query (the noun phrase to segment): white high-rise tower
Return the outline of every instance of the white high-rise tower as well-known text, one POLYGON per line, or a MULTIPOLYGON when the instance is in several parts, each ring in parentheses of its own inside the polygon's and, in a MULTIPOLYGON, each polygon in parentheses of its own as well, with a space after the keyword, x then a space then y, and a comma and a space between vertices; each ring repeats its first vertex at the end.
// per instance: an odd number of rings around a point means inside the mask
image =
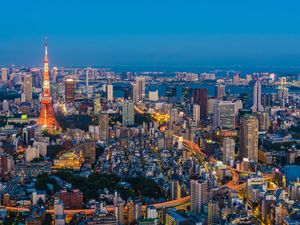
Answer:
POLYGON ((256 80, 255 84, 253 88, 253 104, 252 108, 251 108, 253 112, 260 112, 264 111, 264 109, 262 105, 261 104, 261 85, 259 80, 256 80))

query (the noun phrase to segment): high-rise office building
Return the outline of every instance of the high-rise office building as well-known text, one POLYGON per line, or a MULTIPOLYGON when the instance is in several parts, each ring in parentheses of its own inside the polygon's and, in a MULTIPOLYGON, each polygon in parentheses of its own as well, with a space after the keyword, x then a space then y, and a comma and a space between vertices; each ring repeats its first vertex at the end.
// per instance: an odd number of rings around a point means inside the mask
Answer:
POLYGON ((101 98, 99 93, 96 93, 94 97, 94 115, 99 115, 101 111, 101 98))
POLYGON ((264 108, 267 107, 271 107, 273 104, 273 98, 274 98, 273 94, 264 93, 266 94, 262 94, 262 98, 261 99, 262 105, 264 108))
POLYGON ((225 85, 224 85, 219 84, 215 86, 215 97, 219 98, 223 98, 225 95, 225 85))
POLYGON ((106 88, 107 94, 106 92, 107 96, 107 101, 113 101, 113 85, 109 84, 106 86, 106 88))
POLYGON ((238 116, 239 111, 243 109, 243 102, 241 100, 237 100, 234 102, 235 106, 235 115, 238 116))
POLYGON ((200 122, 200 112, 201 110, 200 105, 196 104, 194 104, 193 107, 193 119, 196 123, 198 126, 200 122))
POLYGON ((89 78, 90 68, 87 67, 85 73, 86 71, 86 93, 88 91, 89 83, 89 78))
POLYGON ((219 205, 218 201, 214 201, 212 200, 208 202, 208 225, 217 224, 219 224, 219 216, 220 218, 219 214, 220 208, 219 210, 219 205))
POLYGON ((137 93, 137 100, 141 101, 144 100, 145 96, 145 77, 136 77, 136 81, 135 81, 137 85, 138 90, 137 93))
POLYGON ((208 98, 207 89, 194 89, 193 98, 193 103, 196 104, 200 105, 200 116, 201 120, 205 120, 207 119, 208 109, 208 98))
POLYGON ((168 123, 169 129, 172 129, 175 122, 176 122, 178 113, 176 108, 172 108, 174 109, 171 109, 169 115, 170 115, 169 118, 169 125, 168 123))
POLYGON ((177 88, 173 86, 170 86, 166 88, 166 96, 169 98, 178 96, 177 95, 177 88))
POLYGON ((100 113, 99 118, 99 133, 100 141, 104 141, 102 142, 107 143, 108 139, 109 120, 109 117, 107 113, 100 113))
POLYGON ((1 68, 1 80, 2 82, 6 82, 8 78, 8 68, 1 68))
POLYGON ((73 103, 75 100, 75 80, 73 79, 66 79, 65 82, 65 102, 68 103, 73 103))
POLYGON ((256 114, 259 124, 259 131, 261 132, 268 131, 269 129, 269 118, 268 113, 264 112, 259 112, 256 114))
POLYGON ((133 103, 137 103, 139 100, 139 95, 138 97, 139 93, 138 95, 139 90, 138 85, 137 83, 133 83, 131 84, 132 86, 131 85, 132 93, 132 99, 133 103))
POLYGON ((124 94, 124 98, 125 100, 132 99, 131 95, 132 89, 131 91, 131 87, 125 87, 123 90, 124 94))
POLYGON ((256 80, 255 84, 253 88, 253 104, 252 108, 251 108, 253 112, 259 112, 257 111, 261 112, 265 110, 264 109, 261 103, 261 85, 259 80, 256 80))
POLYGON ((215 102, 214 106, 213 115, 213 124, 215 128, 221 127, 219 128, 223 129, 234 129, 235 127, 235 103, 234 103, 230 101, 217 101, 219 102, 215 102))
POLYGON ((58 71, 57 67, 53 67, 51 71, 51 80, 53 83, 57 83, 56 82, 58 71))
POLYGON ((246 158, 255 162, 259 161, 258 160, 258 122, 257 118, 253 116, 246 115, 241 118, 240 125, 240 137, 239 135, 240 141, 240 157, 241 159, 246 158))
POLYGON ((287 82, 286 77, 282 77, 279 79, 278 94, 278 99, 280 102, 282 107, 288 102, 289 90, 287 87, 287 82))
POLYGON ((166 89, 166 97, 168 98, 168 102, 171 103, 175 103, 177 99, 177 88, 172 86, 168 86, 166 89))
POLYGON ((196 179, 192 178, 190 182, 191 203, 191 211, 200 213, 203 209, 203 205, 207 203, 208 201, 208 181, 204 179, 200 178, 201 179, 196 179))
POLYGON ((181 188, 179 180, 175 179, 171 181, 171 199, 174 200, 181 198, 181 188))
POLYGON ((183 87, 182 90, 182 99, 184 103, 191 103, 191 102, 193 95, 193 89, 189 87, 183 87))
POLYGON ((163 146, 167 149, 172 149, 173 147, 173 130, 171 129, 166 129, 165 132, 165 138, 164 143, 165 141, 165 146, 163 146))
POLYGON ((235 157, 235 140, 232 138, 227 137, 225 138, 224 138, 222 143, 223 157, 223 163, 227 164, 228 165, 233 166, 235 157))
POLYGON ((128 100, 123 102, 122 111, 122 124, 125 126, 130 126, 134 125, 134 103, 132 101, 128 101, 128 100))
POLYGON ((32 91, 33 93, 32 84, 32 75, 28 74, 26 74, 23 78, 23 93, 25 97, 25 101, 28 102, 30 102, 32 99, 32 91))

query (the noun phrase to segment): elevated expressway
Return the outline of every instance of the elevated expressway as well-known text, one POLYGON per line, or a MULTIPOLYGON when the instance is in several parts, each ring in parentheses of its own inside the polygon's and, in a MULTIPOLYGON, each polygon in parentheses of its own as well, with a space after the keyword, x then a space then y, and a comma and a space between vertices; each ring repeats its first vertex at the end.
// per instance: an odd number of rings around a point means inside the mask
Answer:
MULTIPOLYGON (((222 186, 233 190, 238 191, 243 189, 246 188, 246 183, 238 184, 239 178, 239 173, 244 173, 251 174, 251 172, 244 171, 238 170, 234 168, 227 165, 225 165, 227 170, 228 169, 229 169, 232 175, 232 180, 224 185, 222 186)), ((204 152, 202 152, 199 146, 195 143, 191 141, 184 139, 183 140, 183 144, 185 148, 186 149, 193 152, 195 154, 200 157, 201 157, 208 162, 214 163, 214 165, 218 161, 212 157, 207 156, 204 152)), ((186 196, 176 200, 168 201, 160 203, 153 204, 152 206, 156 207, 158 209, 175 207, 179 207, 182 205, 188 204, 190 201, 190 196, 186 196)), ((65 210, 65 214, 72 215, 78 213, 93 214, 95 211, 95 209, 79 209, 75 210, 65 210)), ((5 208, 9 211, 28 212, 29 210, 28 208, 12 207, 7 207, 5 208)), ((271 174, 267 174, 263 176, 266 181, 271 179, 275 176, 272 172, 271 174)), ((109 211, 113 211, 115 207, 108 206, 107 209, 109 211)), ((54 213, 53 209, 49 209, 45 211, 52 214, 54 213)), ((141 209, 146 210, 147 205, 143 205, 141 209)), ((174 136, 175 138, 179 138, 179 136, 175 135, 174 136)))
MULTIPOLYGON (((232 176, 232 180, 222 186, 222 187, 226 187, 233 190, 238 191, 246 188, 246 182, 239 184, 239 173, 254 174, 256 173, 245 171, 239 170, 228 165, 225 165, 226 169, 230 170, 232 176)), ((203 158, 207 162, 215 164, 219 161, 218 160, 205 154, 197 144, 189 140, 183 139, 183 145, 185 149, 191 151, 199 157, 203 158)), ((190 196, 187 196, 174 200, 154 204, 150 205, 160 209, 164 208, 179 207, 188 204, 190 201, 190 196)), ((93 214, 95 211, 95 209, 79 209, 75 210, 65 210, 66 214, 70 215, 78 213, 93 214)), ((26 212, 30 210, 28 208, 10 207, 6 207, 7 211, 11 211, 26 212)), ((269 174, 264 174, 264 180, 267 181, 274 177, 274 172, 269 174)), ((137 107, 134 108, 140 114, 144 114, 145 112, 141 110, 137 107)), ((109 211, 113 211, 114 207, 108 205, 107 210, 109 211)), ((54 213, 53 209, 49 209, 45 211, 52 214, 54 213)), ((142 205, 142 209, 146 211, 147 205, 142 205)), ((175 138, 179 139, 181 137, 174 135, 175 138)))

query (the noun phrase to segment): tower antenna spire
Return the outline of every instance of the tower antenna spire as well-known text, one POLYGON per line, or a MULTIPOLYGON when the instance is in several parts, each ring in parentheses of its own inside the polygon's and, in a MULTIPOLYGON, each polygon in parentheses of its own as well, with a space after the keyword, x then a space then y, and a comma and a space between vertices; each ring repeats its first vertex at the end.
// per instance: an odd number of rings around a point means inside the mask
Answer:
POLYGON ((48 61, 48 39, 49 38, 45 37, 45 61, 48 61))

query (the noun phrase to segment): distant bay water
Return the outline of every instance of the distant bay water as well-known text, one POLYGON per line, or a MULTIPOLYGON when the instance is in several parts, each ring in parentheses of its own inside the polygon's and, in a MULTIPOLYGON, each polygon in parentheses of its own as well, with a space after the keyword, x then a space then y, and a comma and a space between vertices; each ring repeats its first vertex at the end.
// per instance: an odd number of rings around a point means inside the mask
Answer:
MULTIPOLYGON (((214 96, 215 88, 215 84, 211 84, 191 83, 183 83, 185 84, 168 85, 170 84, 149 85, 147 85, 146 90, 146 94, 150 93, 148 92, 158 90, 159 96, 166 96, 166 91, 168 87, 176 87, 177 95, 178 98, 182 93, 182 89, 186 87, 193 88, 206 88, 208 91, 208 95, 210 96, 214 96)), ((225 87, 225 91, 232 94, 237 94, 244 93, 251 94, 252 92, 252 87, 250 86, 238 86, 228 85, 225 87)), ((114 97, 124 97, 124 88, 131 86, 129 84, 119 83, 121 84, 116 83, 115 85, 114 83, 114 97)), ((273 87, 262 87, 262 93, 277 93, 277 89, 273 87)), ((299 90, 290 90, 290 92, 299 92, 299 90)))

